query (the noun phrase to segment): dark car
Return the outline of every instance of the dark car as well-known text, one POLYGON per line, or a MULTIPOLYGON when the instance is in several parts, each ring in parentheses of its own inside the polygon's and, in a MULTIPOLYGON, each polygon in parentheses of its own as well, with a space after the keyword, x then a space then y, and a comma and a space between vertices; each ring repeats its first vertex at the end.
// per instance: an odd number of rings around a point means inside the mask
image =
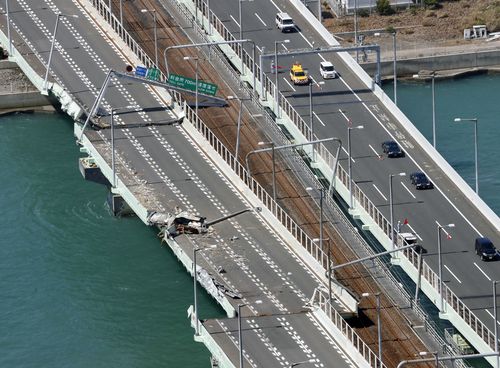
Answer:
POLYGON ((386 141, 382 143, 382 148, 384 153, 386 153, 389 158, 405 157, 404 156, 406 155, 404 153, 397 143, 397 142, 390 140, 391 141, 386 141))
POLYGON ((496 259, 497 251, 495 247, 491 241, 487 238, 483 237, 479 238, 476 238, 475 243, 475 248, 476 254, 480 256, 482 261, 488 260, 492 260, 496 259))
POLYGON ((424 189, 430 189, 434 188, 432 183, 423 172, 415 172, 410 174, 410 179, 411 183, 415 186, 417 190, 424 189))

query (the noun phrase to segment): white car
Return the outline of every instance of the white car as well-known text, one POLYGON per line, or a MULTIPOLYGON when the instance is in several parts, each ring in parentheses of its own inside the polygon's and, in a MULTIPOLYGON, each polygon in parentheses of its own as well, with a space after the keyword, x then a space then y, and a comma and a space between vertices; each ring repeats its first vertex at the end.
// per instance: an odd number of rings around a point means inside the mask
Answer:
POLYGON ((321 76, 325 79, 335 78, 337 77, 337 73, 332 63, 327 61, 324 61, 320 63, 320 72, 321 76))
POLYGON ((291 32, 295 31, 295 26, 293 21, 291 17, 286 13, 278 13, 275 20, 276 26, 279 29, 283 32, 291 32))

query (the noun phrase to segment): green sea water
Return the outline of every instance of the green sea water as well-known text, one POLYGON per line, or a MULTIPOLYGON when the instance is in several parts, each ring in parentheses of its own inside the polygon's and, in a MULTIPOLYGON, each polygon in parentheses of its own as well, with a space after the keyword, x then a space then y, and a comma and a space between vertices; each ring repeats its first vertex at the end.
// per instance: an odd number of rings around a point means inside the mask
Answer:
MULTIPOLYGON (((192 279, 168 248, 162 248, 154 230, 145 226, 136 218, 114 218, 106 205, 106 188, 83 180, 78 170, 77 159, 81 155, 72 135, 72 121, 60 114, 22 114, 0 117, 0 332, 0 367, 205 367, 209 367, 209 353, 203 345, 194 341, 186 310, 192 302, 192 279)), ((201 318, 220 316, 224 313, 203 290, 199 298, 201 318)))

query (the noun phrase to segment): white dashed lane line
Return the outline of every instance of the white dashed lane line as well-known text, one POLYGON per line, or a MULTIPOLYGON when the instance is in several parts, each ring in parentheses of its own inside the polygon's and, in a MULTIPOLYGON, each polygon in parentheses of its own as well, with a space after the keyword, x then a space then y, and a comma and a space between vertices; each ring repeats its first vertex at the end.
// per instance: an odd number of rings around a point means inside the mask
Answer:
POLYGON ((375 184, 372 184, 373 186, 380 195, 380 197, 381 195, 386 202, 387 200, 387 198, 385 196, 379 189, 375 184))
POLYGON ((407 186, 402 182, 401 183, 401 184, 414 199, 416 199, 415 195, 411 192, 407 186))
POLYGON ((489 280, 487 281, 492 281, 492 279, 478 266, 476 262, 473 263, 478 270, 489 280))
POLYGON ((461 284, 462 283, 460 279, 452 272, 448 266, 444 265, 444 269, 445 267, 451 275, 461 284))
POLYGON ((255 15, 264 26, 267 27, 267 25, 257 13, 254 13, 255 15))

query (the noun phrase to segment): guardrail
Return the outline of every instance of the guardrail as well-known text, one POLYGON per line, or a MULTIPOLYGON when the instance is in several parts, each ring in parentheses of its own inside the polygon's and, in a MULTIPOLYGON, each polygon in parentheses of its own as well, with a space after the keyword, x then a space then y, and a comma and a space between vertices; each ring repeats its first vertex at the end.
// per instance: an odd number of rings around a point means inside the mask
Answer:
MULTIPOLYGON (((454 293, 448 286, 443 283, 443 298, 445 303, 455 311, 458 315, 490 348, 494 350, 494 335, 454 293)), ((390 223, 356 184, 352 182, 353 197, 365 212, 383 232, 390 240, 393 232, 390 223)), ((311 137, 311 131, 308 125, 286 99, 281 95, 280 102, 280 106, 282 110, 305 138, 310 137, 310 140, 317 139, 317 136, 311 137)), ((427 281, 439 295, 439 280, 438 276, 425 261, 422 266, 422 279, 427 281)), ((213 26, 225 40, 233 40, 235 39, 229 31, 211 10, 210 20, 213 26)), ((328 167, 332 167, 334 160, 334 155, 330 153, 326 147, 321 144, 318 148, 317 154, 324 160, 328 167)), ((253 69, 249 63, 253 61, 251 57, 245 50, 233 45, 232 48, 237 55, 243 54, 244 63, 247 67, 249 71, 253 69)), ((336 178, 347 188, 349 179, 348 174, 339 164, 337 167, 336 178)), ((268 94, 274 98, 274 84, 272 80, 265 75, 264 78, 264 94, 268 94)), ((416 269, 417 265, 418 254, 412 249, 404 250, 404 255, 416 269)), ((260 70, 256 64, 256 78, 260 83, 260 70)), ((201 4, 205 2, 203 0, 197 2, 201 4)), ((206 6, 203 6, 206 12, 206 6)))
MULTIPOLYGON (((215 135, 195 113, 183 99, 179 92, 173 91, 171 93, 174 100, 184 108, 186 120, 190 123, 204 136, 206 140, 219 155, 233 170, 242 180, 248 187, 275 217, 294 237, 311 256, 320 263, 326 272, 328 265, 328 257, 323 251, 277 203, 273 199, 258 182, 249 175, 245 167, 238 162, 233 155, 215 135)), ((370 349, 334 309, 327 300, 324 304, 329 306, 330 314, 336 320, 332 320, 335 324, 340 326, 341 330, 363 356, 374 368, 381 367, 386 367, 378 359, 377 355, 370 349)), ((114 19, 111 23, 116 27, 120 29, 117 33, 123 38, 127 39, 126 43, 135 45, 133 50, 138 50, 142 56, 141 59, 147 65, 153 65, 152 61, 121 26, 114 16, 109 17, 109 9, 103 0, 91 0, 94 7, 99 10, 100 15, 107 21, 114 19)))

